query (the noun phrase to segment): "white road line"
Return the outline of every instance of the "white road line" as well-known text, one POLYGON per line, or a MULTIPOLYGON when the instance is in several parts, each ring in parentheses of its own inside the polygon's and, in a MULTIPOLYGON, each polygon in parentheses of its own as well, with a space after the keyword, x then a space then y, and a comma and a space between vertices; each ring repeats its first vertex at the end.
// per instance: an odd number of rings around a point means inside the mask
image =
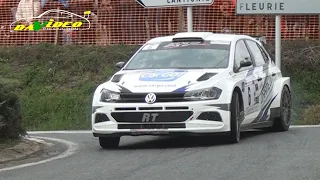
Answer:
POLYGON ((45 163, 59 159, 65 158, 70 156, 77 152, 77 151, 79 148, 77 144, 73 142, 60 139, 45 137, 41 137, 33 136, 32 138, 44 139, 45 140, 55 141, 61 143, 62 143, 68 146, 67 150, 61 154, 57 156, 44 160, 36 162, 28 163, 16 166, 0 169, 0 172, 12 170, 18 169, 31 166, 37 165, 45 163))
POLYGON ((293 128, 319 128, 320 126, 320 125, 293 125, 289 127, 293 128))

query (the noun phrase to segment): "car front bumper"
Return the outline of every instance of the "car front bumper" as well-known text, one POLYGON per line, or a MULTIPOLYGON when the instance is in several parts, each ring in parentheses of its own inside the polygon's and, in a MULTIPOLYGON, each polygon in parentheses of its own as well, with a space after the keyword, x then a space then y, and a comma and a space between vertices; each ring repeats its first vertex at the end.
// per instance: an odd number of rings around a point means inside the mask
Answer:
POLYGON ((127 135, 162 135, 195 133, 200 134, 228 132, 230 131, 230 117, 229 104, 215 104, 214 101, 198 101, 196 102, 159 103, 156 103, 151 105, 144 103, 109 103, 99 104, 99 106, 93 106, 91 121, 93 134, 98 137, 103 136, 110 136, 114 135, 118 136, 127 135), (151 116, 147 122, 144 117, 143 119, 144 113, 151 114, 156 113, 159 114, 153 123, 151 116))

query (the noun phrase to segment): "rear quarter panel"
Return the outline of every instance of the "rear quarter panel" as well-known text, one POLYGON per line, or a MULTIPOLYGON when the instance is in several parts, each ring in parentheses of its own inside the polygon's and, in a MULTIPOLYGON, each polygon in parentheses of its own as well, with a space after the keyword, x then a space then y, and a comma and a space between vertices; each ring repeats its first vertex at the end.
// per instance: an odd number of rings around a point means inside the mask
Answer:
POLYGON ((292 91, 290 83, 290 77, 281 77, 277 78, 277 80, 275 80, 273 88, 273 94, 274 96, 277 95, 270 108, 276 108, 280 107, 282 92, 283 88, 286 86, 288 87, 290 92, 292 92, 292 91))

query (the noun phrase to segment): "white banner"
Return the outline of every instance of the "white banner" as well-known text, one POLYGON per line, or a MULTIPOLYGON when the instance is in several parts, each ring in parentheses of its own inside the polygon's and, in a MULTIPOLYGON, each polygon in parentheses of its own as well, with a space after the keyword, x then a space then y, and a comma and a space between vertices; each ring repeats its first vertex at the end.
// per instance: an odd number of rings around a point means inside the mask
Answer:
POLYGON ((186 6, 195 6, 208 5, 212 5, 214 1, 215 0, 136 0, 138 3, 144 7, 148 8, 152 8, 169 7, 186 6))

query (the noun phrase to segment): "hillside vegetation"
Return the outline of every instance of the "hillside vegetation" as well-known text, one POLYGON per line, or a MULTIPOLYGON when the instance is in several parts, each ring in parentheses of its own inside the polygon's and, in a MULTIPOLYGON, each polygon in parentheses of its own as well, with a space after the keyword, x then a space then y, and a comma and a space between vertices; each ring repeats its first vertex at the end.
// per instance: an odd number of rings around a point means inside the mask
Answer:
POLYGON ((114 72, 114 64, 118 61, 127 59, 129 54, 137 47, 131 46, 93 47, 61 46, 57 46, 46 44, 41 44, 36 46, 27 46, 16 48, 0 48, 0 77, 13 80, 20 84, 21 88, 18 93, 21 100, 22 108, 23 125, 27 130, 80 129, 88 129, 90 124, 89 120, 90 116, 92 94, 97 84, 107 80, 110 75, 114 72))
MULTIPOLYGON (((115 72, 114 66, 116 62, 125 60, 129 58, 138 46, 127 46, 123 45, 103 47, 93 46, 76 46, 72 45, 62 46, 57 46, 46 44, 41 44, 33 46, 13 47, 0 48, 0 77, 14 83, 19 87, 16 92, 21 102, 21 108, 22 126, 29 130, 54 130, 77 129, 90 129, 90 122, 91 100, 94 90, 98 84, 108 79, 111 74, 115 72)), ((319 42, 283 42, 283 63, 284 75, 292 77, 292 83, 294 90, 294 124, 319 124, 318 116, 315 112, 320 109, 318 101, 320 98, 320 64, 319 60, 320 54, 319 42)), ((273 44, 268 44, 268 50, 273 54, 273 44)))

